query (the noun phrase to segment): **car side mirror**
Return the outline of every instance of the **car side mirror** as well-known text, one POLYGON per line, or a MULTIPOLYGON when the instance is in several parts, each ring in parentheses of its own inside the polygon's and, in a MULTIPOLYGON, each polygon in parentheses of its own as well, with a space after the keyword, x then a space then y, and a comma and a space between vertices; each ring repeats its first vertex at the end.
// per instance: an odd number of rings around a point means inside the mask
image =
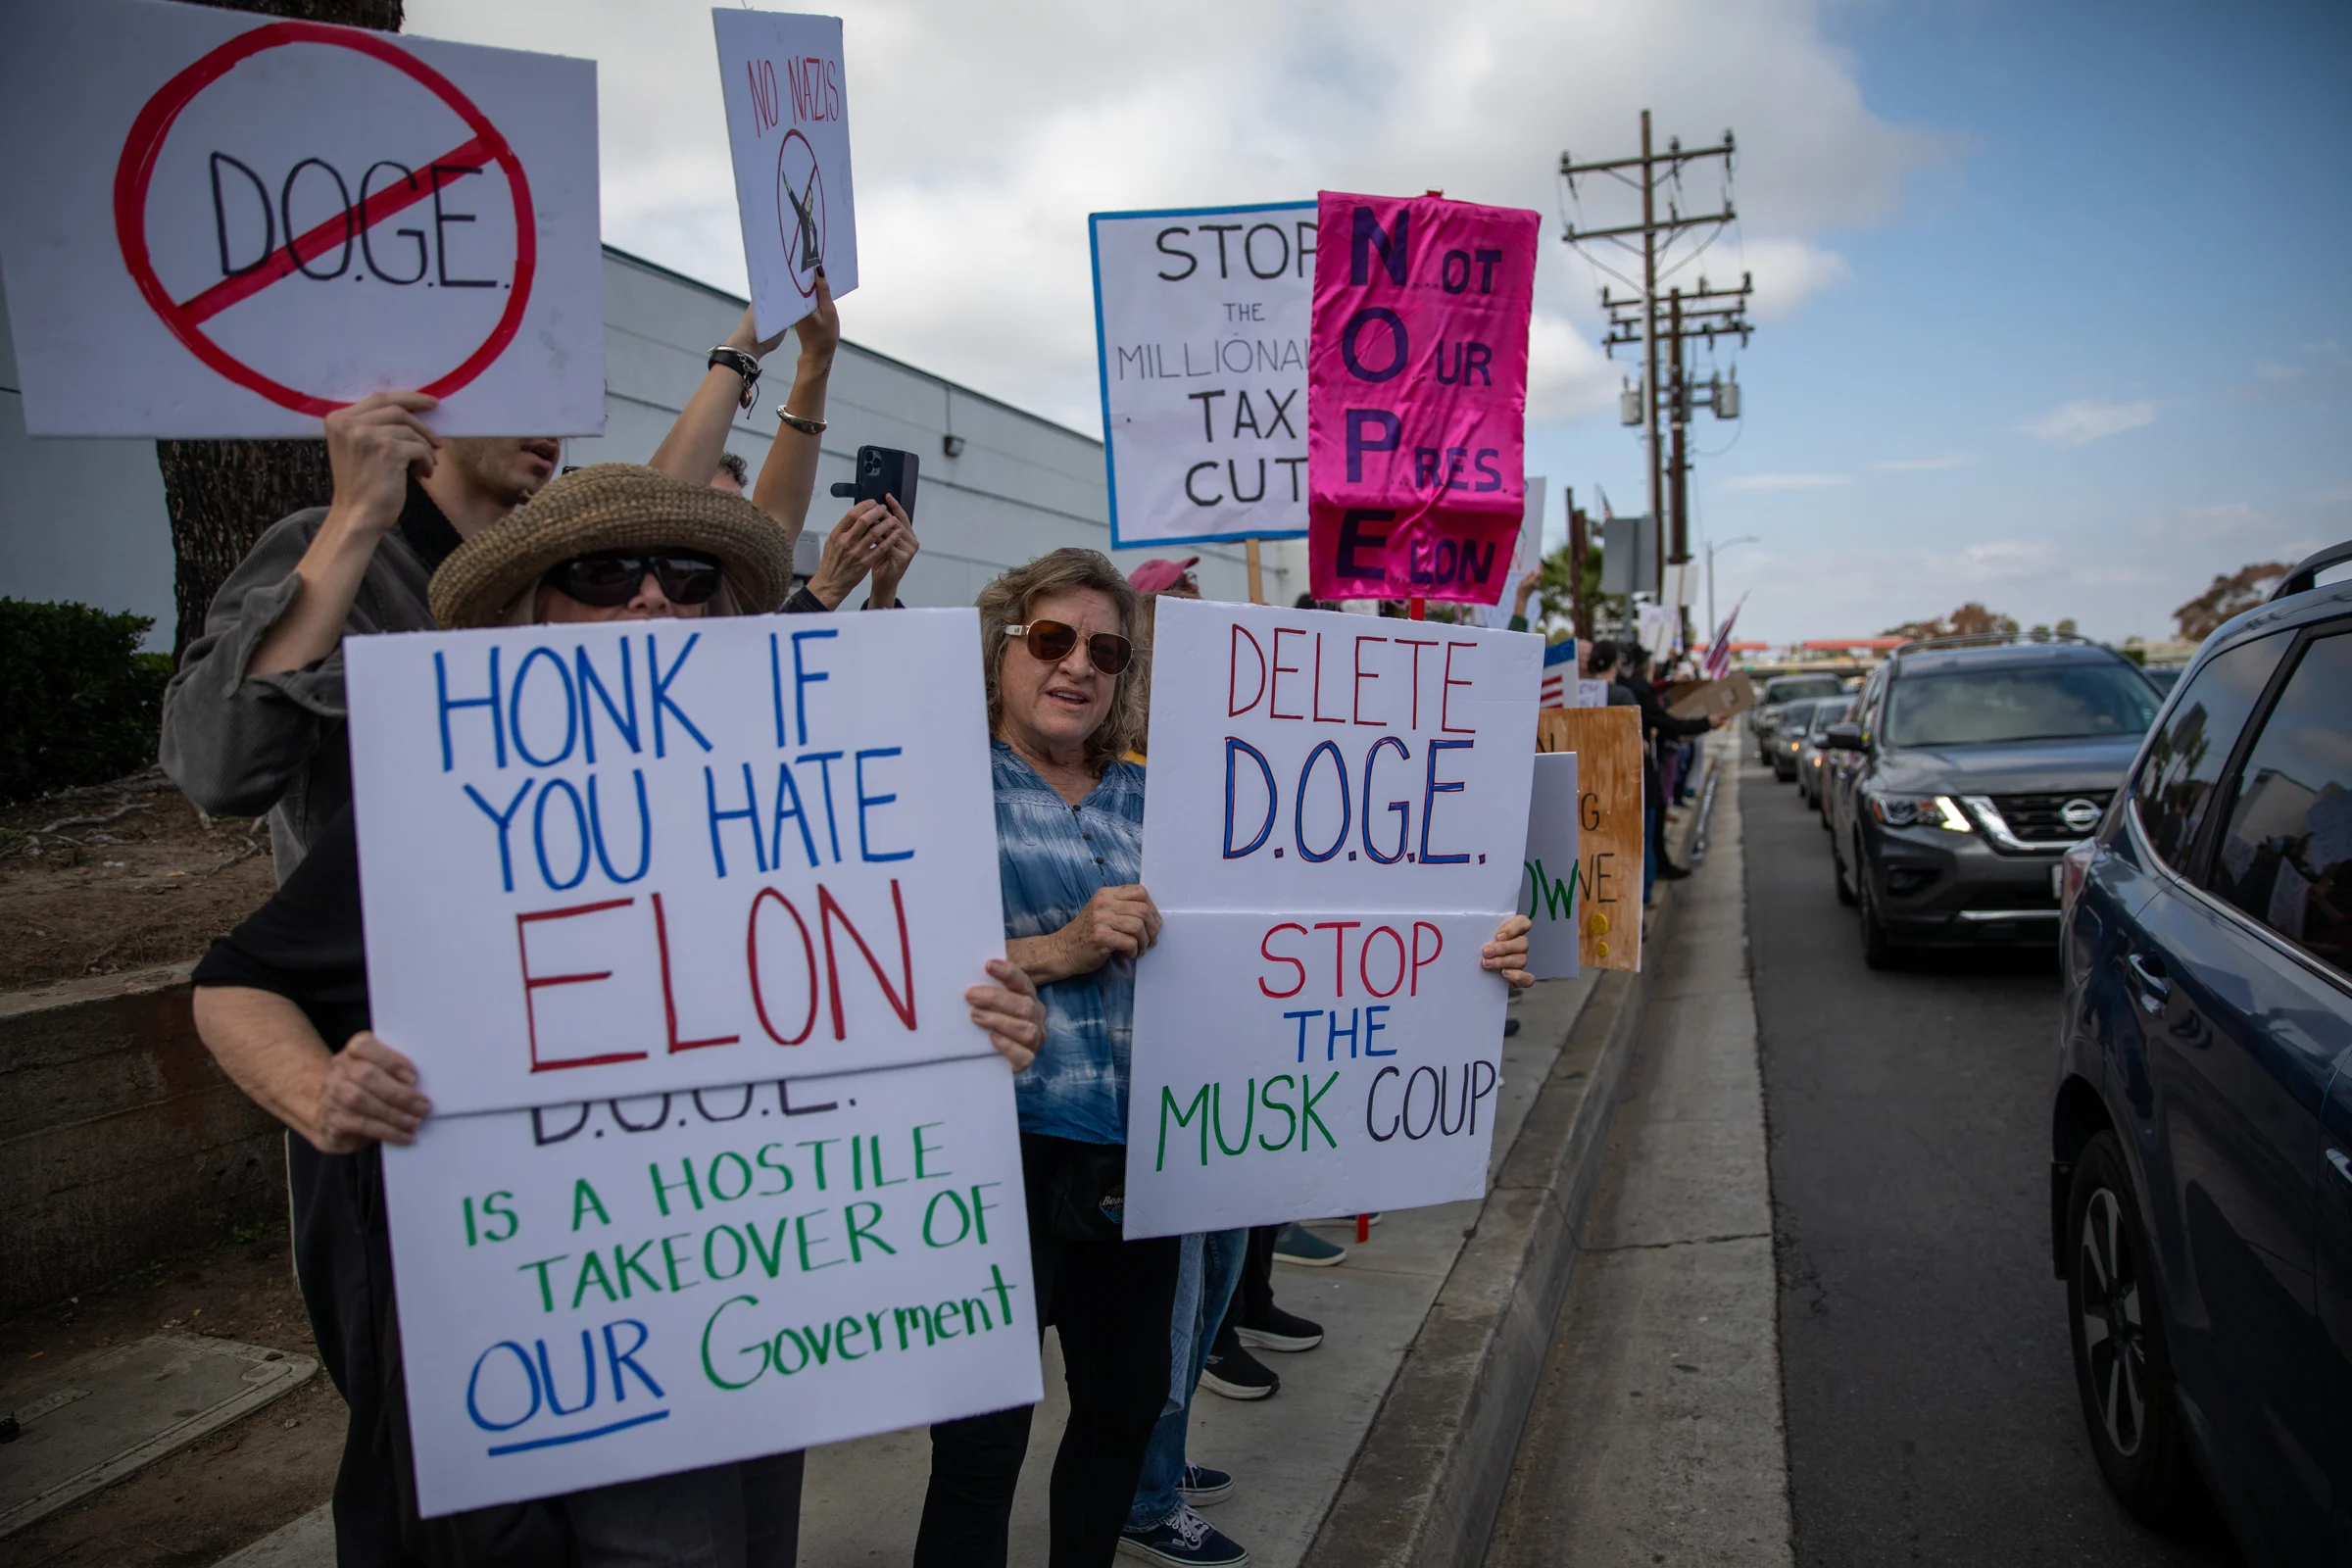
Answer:
POLYGON ((1824 735, 1825 744, 1832 750, 1859 752, 1866 749, 1861 725, 1849 722, 1843 722, 1828 726, 1824 735))

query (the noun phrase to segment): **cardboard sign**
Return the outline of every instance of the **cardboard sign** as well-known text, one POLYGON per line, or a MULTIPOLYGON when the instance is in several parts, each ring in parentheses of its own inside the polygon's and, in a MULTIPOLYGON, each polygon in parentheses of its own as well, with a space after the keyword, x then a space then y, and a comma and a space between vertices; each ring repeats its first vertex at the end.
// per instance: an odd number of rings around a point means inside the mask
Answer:
POLYGON ((1162 598, 1157 611, 1143 878, 1161 909, 1365 909, 1508 912, 1515 901, 1532 766, 1541 640, 1532 634, 1313 612, 1162 598))
POLYGON ((1535 764, 1519 907, 1533 922, 1529 940, 1528 970, 1540 979, 1576 978, 1581 974, 1582 942, 1578 905, 1581 882, 1578 829, 1582 805, 1575 753, 1539 754, 1535 764))
POLYGON ((1163 598, 1158 612, 1143 875, 1165 918, 1158 946, 1138 964, 1129 1115, 1127 1234, 1148 1236, 1445 1201, 1482 1191, 1506 986, 1476 956, 1512 906, 1525 844, 1540 641, 1533 635, 1163 598))
POLYGON ((1667 710, 1676 717, 1707 716, 1718 719, 1728 718, 1755 707, 1757 695, 1745 671, 1736 671, 1723 679, 1700 682, 1672 701, 1667 710))
POLYGON ((515 1109, 559 1101, 680 1092, 778 1075, 853 1070, 989 1052, 960 996, 1002 953, 1002 907, 974 611, 965 610, 545 626, 353 639, 344 648, 367 939, 376 1031, 417 1062, 423 1088, 443 1113, 515 1109))
POLYGON ((819 1080, 801 1079, 475 1116, 430 1116, 413 1147, 383 1150, 419 1510, 429 1516, 758 1456, 1031 1402, 1043 1392, 1010 1071, 991 1056, 819 1080))
POLYGON ((758 331, 763 339, 782 332, 813 310, 819 266, 837 300, 858 287, 858 258, 841 18, 717 8, 712 16, 743 239, 758 331))
POLYGON ((1475 957, 1499 921, 1494 913, 1438 915, 1355 910, 1274 912, 1167 911, 1159 943, 1138 967, 1124 1230, 1130 1237, 1180 1234, 1341 1214, 1400 1209, 1484 1195, 1508 987, 1475 957))
POLYGON ((1631 707, 1545 710, 1541 716, 1539 747, 1544 753, 1576 753, 1579 793, 1576 903, 1584 964, 1638 972, 1641 963, 1642 874, 1645 850, 1644 792, 1639 710, 1631 707))
POLYGON ((1306 355, 1317 224, 1314 203, 1091 215, 1090 233, 1113 548, 1300 537, 1306 532, 1306 355))
POLYGON ((1312 591, 1323 599, 1424 597, 1491 605, 1522 520, 1524 419, 1530 315, 1540 218, 1532 211, 1481 207, 1436 198, 1397 200, 1325 192, 1320 194, 1309 408, 1310 568, 1312 591))
POLYGON ((418 389, 442 400, 426 419, 445 435, 600 435, 605 427, 595 79, 592 63, 150 0, 45 0, 0 11, 0 133, 20 154, 0 169, 0 249, 28 433, 53 436, 317 437, 320 416, 373 391, 418 389))

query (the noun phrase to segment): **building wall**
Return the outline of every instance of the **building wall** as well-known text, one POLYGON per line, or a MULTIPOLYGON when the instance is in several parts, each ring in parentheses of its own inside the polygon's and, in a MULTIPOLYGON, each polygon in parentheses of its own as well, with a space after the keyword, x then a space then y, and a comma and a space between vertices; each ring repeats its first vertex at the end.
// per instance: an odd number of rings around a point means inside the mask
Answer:
MULTIPOLYGON (((1102 442, 851 342, 845 343, 832 375, 818 487, 799 559, 804 572, 813 567, 823 532, 844 507, 826 494, 829 483, 848 479, 859 445, 901 447, 921 457, 915 526, 924 546, 902 590, 906 603, 925 606, 966 605, 1003 568, 1064 545, 1108 548, 1102 442), (952 433, 965 441, 959 457, 948 458, 943 442, 952 433)), ((0 594, 33 600, 72 600, 154 617, 148 647, 170 649, 172 635, 172 551, 152 442, 31 440, 25 436, 13 356, 0 319, 0 594)), ((647 460, 703 374, 707 350, 733 329, 744 300, 608 247, 603 277, 609 423, 605 437, 566 442, 565 464, 647 460)), ((771 360, 759 407, 738 416, 728 444, 757 470, 775 429, 775 401, 789 391, 793 351, 790 339, 771 360)), ((1248 598, 1243 546, 1185 547, 1202 558, 1198 573, 1206 596, 1237 601, 1248 598)), ((1296 541, 1266 546, 1264 587, 1268 601, 1287 604, 1305 588, 1303 552, 1296 541)), ((1121 567, 1132 567, 1162 550, 1119 552, 1121 567)), ((854 327, 859 300, 854 293, 842 308, 854 327)))

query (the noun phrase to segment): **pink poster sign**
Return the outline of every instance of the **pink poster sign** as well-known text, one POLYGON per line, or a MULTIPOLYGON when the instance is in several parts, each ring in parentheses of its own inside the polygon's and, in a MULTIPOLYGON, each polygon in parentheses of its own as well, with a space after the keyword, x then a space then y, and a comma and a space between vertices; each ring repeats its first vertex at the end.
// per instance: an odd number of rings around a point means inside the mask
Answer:
POLYGON ((1524 423, 1530 318, 1540 218, 1534 211, 1485 207, 1434 197, 1397 199, 1321 192, 1308 369, 1310 588, 1319 599, 1422 598, 1493 604, 1509 564, 1524 506, 1524 423))

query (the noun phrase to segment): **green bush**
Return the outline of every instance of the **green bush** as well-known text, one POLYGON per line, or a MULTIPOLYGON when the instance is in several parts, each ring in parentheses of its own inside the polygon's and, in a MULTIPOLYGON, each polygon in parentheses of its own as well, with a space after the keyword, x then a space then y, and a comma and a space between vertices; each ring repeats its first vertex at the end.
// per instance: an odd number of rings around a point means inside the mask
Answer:
POLYGON ((130 613, 112 613, 73 603, 33 603, 0 597, 0 804, 23 801, 54 790, 108 781, 147 767, 156 758, 162 697, 172 668, 169 657, 137 651, 153 620, 130 613))

